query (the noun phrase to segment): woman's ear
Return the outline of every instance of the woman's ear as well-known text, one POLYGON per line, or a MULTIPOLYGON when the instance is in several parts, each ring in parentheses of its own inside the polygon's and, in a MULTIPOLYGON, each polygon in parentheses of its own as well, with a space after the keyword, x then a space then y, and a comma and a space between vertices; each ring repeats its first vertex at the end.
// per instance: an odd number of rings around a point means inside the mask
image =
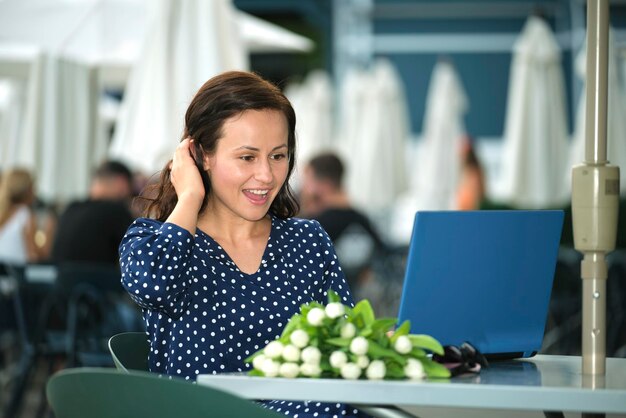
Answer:
POLYGON ((204 171, 210 171, 210 157, 207 153, 203 153, 202 159, 203 161, 203 167, 204 171))

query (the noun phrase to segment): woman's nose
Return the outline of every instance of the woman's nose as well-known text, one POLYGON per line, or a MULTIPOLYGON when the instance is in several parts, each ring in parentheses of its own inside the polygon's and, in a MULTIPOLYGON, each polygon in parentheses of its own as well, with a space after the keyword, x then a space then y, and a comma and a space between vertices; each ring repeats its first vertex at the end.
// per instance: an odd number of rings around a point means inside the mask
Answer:
POLYGON ((260 159, 257 168, 255 175, 256 179, 263 182, 267 183, 271 182, 273 178, 273 174, 271 164, 269 160, 265 159, 260 159))

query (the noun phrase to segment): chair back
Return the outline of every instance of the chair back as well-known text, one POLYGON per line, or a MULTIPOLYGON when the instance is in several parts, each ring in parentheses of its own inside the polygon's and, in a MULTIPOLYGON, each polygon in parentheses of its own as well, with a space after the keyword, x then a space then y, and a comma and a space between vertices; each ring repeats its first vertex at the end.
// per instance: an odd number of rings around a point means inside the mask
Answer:
POLYGON ((283 416, 262 407, 250 401, 216 389, 198 385, 176 378, 160 377, 155 374, 140 372, 121 373, 113 369, 93 368, 64 369, 51 377, 47 384, 47 396, 56 418, 134 418, 138 417, 167 418, 182 416, 189 418, 208 418, 212 417, 229 418, 251 417, 262 418, 278 418, 283 416))
POLYGON ((145 332, 126 332, 112 336, 108 342, 108 347, 116 367, 120 371, 127 372, 130 370, 145 371, 149 371, 148 360, 150 345, 147 336, 145 332))

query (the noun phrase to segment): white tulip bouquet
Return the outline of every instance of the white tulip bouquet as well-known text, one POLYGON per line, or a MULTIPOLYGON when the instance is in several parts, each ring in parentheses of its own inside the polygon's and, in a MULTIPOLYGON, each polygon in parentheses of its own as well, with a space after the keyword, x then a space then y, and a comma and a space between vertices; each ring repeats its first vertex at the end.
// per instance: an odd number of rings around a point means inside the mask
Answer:
POLYGON ((440 343, 430 336, 410 334, 410 324, 407 320, 391 333, 397 322, 396 318, 376 318, 369 302, 362 299, 353 309, 341 304, 339 296, 334 291, 329 291, 327 306, 315 302, 303 304, 299 312, 291 317, 280 337, 249 357, 245 361, 254 365, 249 375, 272 377, 314 377, 356 379, 418 379, 451 377, 447 368, 431 359, 429 353, 442 354, 444 350, 440 343))

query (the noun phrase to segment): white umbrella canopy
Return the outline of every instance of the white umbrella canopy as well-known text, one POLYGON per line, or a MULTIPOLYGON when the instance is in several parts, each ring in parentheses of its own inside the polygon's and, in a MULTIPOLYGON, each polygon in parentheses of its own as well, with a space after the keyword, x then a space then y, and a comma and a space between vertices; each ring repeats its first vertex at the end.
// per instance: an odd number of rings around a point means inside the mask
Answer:
POLYGON ((459 180, 461 165, 461 145, 466 132, 463 118, 468 109, 468 99, 460 79, 452 63, 447 60, 439 60, 433 69, 426 102, 421 145, 419 149, 419 169, 414 171, 414 182, 417 186, 416 192, 419 209, 424 210, 450 210, 456 208, 456 193, 459 180))
POLYGON ((342 99, 342 117, 344 124, 342 137, 345 160, 347 164, 347 185, 348 191, 355 204, 371 212, 389 208, 398 196, 406 190, 408 183, 405 165, 405 151, 410 132, 409 120, 404 88, 397 72, 389 61, 380 59, 374 63, 370 73, 348 72, 342 99))
MULTIPOLYGON (((17 63, 28 64, 34 57, 29 47, 35 46, 44 51, 58 51, 98 66, 104 81, 116 87, 123 87, 130 69, 139 57, 148 22, 152 20, 150 13, 155 11, 153 0, 76 0, 72 1, 50 0, 1 0, 0 5, 0 76, 17 63)), ((245 45, 247 51, 256 53, 277 52, 307 52, 314 48, 313 41, 276 25, 240 11, 235 11, 232 17, 236 21, 238 36, 245 45)))
POLYGON ((199 87, 211 77, 225 70, 239 69, 244 70, 248 68, 247 53, 241 41, 234 17, 234 8, 230 0, 218 0, 209 2, 201 0, 161 0, 155 3, 156 11, 146 34, 147 41, 128 82, 110 152, 110 157, 122 160, 135 169, 149 175, 161 169, 171 156, 183 132, 184 114, 191 99, 199 87))
MULTIPOLYGON (((608 102, 607 125, 607 158, 612 165, 620 166, 620 194, 626 194, 626 98, 624 87, 620 82, 619 69, 619 59, 614 40, 615 36, 614 31, 610 29, 609 34, 608 65, 608 102)), ((579 164, 584 161, 585 153, 586 98, 586 82, 579 99, 574 131, 574 136, 571 146, 569 163, 570 167, 579 164)), ((576 73, 585 83, 586 77, 586 46, 583 46, 576 59, 576 73)), ((567 171, 565 178, 566 189, 571 191, 571 172, 567 171)))
MULTIPOLYGON (((0 77, 12 77, 10 100, 11 104, 0 108, 0 163, 3 168, 19 165, 32 168, 40 180, 41 193, 45 198, 63 201, 86 194, 92 168, 105 157, 107 145, 103 130, 103 121, 89 117, 81 119, 84 112, 91 115, 92 103, 82 109, 75 109, 58 93, 74 91, 77 96, 99 97, 101 85, 88 84, 95 90, 83 91, 86 85, 81 76, 74 78, 65 76, 70 70, 71 65, 84 67, 85 72, 97 69, 100 82, 107 87, 123 87, 126 83, 130 69, 137 62, 148 23, 155 19, 157 9, 151 0, 91 0, 69 1, 33 0, 2 0, 0 4, 0 77), (76 130, 66 133, 53 126, 67 126, 73 119, 76 130), (95 136, 84 136, 84 132, 96 132, 95 136), (86 156, 75 154, 90 150, 86 156), (73 137, 78 142, 69 144, 73 137), (64 106, 59 106, 59 100, 63 100, 64 106)), ((222 1, 192 6, 192 1, 172 1, 172 18, 181 20, 183 15, 193 17, 189 32, 209 39, 210 49, 198 48, 198 40, 179 35, 175 42, 179 49, 192 48, 199 56, 196 61, 209 62, 217 44, 225 39, 213 39, 207 33, 214 27, 232 26, 232 33, 225 38, 247 46, 225 47, 225 54, 243 54, 241 68, 247 68, 247 52, 288 51, 306 51, 312 48, 312 41, 277 26, 237 11, 222 1), (228 19, 223 12, 215 23, 200 18, 207 16, 199 8, 228 8, 228 19), (192 16, 195 9, 199 16, 192 16)), ((178 83, 175 87, 179 92, 186 79, 198 80, 195 67, 181 67, 177 71, 178 83)), ((183 108, 191 97, 168 97, 183 108)), ((158 163, 144 164, 141 160, 138 167, 154 170, 158 163)), ((141 152, 160 155, 147 146, 141 148, 141 152)), ((121 131, 133 132, 127 119, 121 131)), ((146 77, 151 80, 160 75, 146 72, 146 77)), ((159 121, 157 109, 150 122, 159 121)), ((147 110, 133 112, 144 115, 151 112, 147 110)), ((126 96, 137 97, 136 93, 127 92, 126 96)), ((176 122, 182 125, 182 115, 176 122)), ((118 154, 124 160, 124 151, 118 154)), ((148 97, 156 98, 152 91, 148 97)), ((131 91, 142 89, 131 87, 131 91)))
POLYGON ((238 10, 236 14, 242 38, 248 50, 255 53, 274 52, 307 52, 313 50, 314 44, 310 39, 287 30, 281 27, 238 10))
POLYGON ((527 21, 514 47, 514 54, 510 75, 501 164, 500 181, 494 185, 492 198, 515 207, 534 209, 556 207, 566 204, 568 196, 567 191, 563 186, 562 179, 567 166, 567 154, 568 148, 564 85, 564 81, 560 58, 561 51, 550 28, 542 19, 532 16, 527 21))

